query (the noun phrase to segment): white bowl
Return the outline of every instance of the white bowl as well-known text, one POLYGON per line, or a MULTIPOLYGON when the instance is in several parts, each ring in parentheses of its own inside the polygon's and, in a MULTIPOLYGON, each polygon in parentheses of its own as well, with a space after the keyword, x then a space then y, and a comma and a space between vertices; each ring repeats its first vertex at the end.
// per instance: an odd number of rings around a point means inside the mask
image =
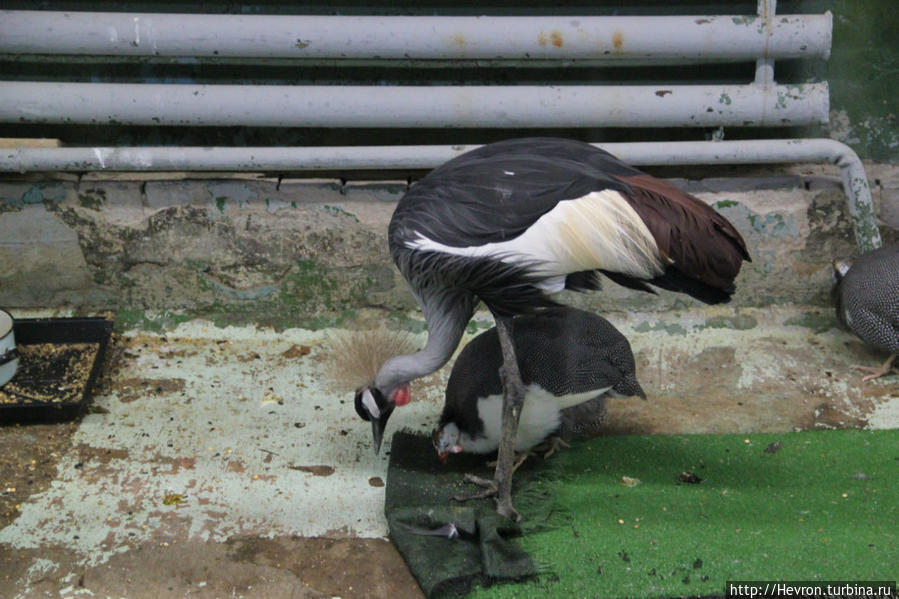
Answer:
POLYGON ((0 387, 6 384, 15 375, 18 364, 18 352, 17 354, 13 328, 13 317, 7 312, 0 309, 0 387))

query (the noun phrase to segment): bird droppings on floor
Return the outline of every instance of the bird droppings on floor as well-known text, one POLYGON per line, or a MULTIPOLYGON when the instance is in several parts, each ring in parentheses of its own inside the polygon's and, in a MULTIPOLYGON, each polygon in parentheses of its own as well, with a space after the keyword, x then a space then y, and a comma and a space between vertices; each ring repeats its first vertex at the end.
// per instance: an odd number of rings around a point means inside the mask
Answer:
MULTIPOLYGON (((348 552, 365 547, 394 568, 389 575, 365 571, 392 596, 418 596, 416 586, 390 545, 379 540, 388 532, 382 511, 390 437, 399 428, 429 433, 439 415, 448 368, 412 385, 412 403, 393 414, 380 457, 372 452, 370 426, 356 417, 351 395, 323 377, 329 331, 288 330, 281 332, 245 327, 218 328, 204 321, 189 321, 161 334, 134 330, 115 336, 91 411, 79 423, 0 426, 0 596, 14 598, 48 593, 122 595, 138 587, 203 596, 250 596, 287 597, 291 588, 309 589, 309 596, 363 597, 362 579, 346 572, 327 580, 301 565, 295 552, 316 542, 342 544, 348 552), (149 556, 165 554, 186 573, 172 584, 160 565, 155 577, 149 556), (236 542, 268 548, 252 560, 237 560, 236 542), (121 572, 130 569, 132 583, 124 584, 121 572)), ((809 314, 826 322, 832 312, 807 306, 739 310, 717 307, 662 313, 607 316, 630 339, 637 362, 637 376, 650 401, 609 400, 609 433, 777 432, 826 428, 895 428, 899 423, 899 375, 890 375, 863 385, 849 365, 883 361, 850 333, 823 325, 807 326, 809 314)), ((347 562, 326 562, 315 567, 349 569, 347 562)))

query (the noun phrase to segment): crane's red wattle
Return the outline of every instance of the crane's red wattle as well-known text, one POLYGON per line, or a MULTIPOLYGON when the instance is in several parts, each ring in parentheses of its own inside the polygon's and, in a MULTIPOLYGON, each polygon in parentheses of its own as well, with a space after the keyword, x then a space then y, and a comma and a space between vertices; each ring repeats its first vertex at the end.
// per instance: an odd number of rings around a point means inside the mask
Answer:
POLYGON ((400 387, 393 392, 391 396, 395 406, 401 406, 405 405, 409 403, 411 399, 411 395, 410 390, 408 384, 407 384, 400 387))

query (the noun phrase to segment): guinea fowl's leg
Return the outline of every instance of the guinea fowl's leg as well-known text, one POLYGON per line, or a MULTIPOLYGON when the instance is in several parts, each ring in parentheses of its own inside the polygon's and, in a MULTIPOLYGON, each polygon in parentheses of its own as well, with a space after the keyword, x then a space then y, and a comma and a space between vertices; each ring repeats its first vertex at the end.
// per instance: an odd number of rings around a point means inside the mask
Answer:
MULTIPOLYGON (((513 470, 514 473, 521 467, 528 458, 542 454, 543 459, 547 459, 563 448, 570 449, 571 445, 558 436, 552 436, 544 442, 525 452, 520 453, 516 455, 513 470)), ((496 467, 498 464, 498 459, 485 464, 489 467, 496 467)), ((484 479, 472 476, 474 478, 483 481, 484 479)))
POLYGON ((570 449, 572 446, 559 436, 553 436, 540 446, 539 450, 543 452, 543 458, 547 459, 563 448, 570 449))
POLYGON ((888 358, 884 364, 879 367, 873 367, 858 365, 852 365, 851 368, 864 372, 870 373, 862 378, 862 382, 867 382, 889 373, 890 373, 893 368, 893 362, 899 354, 893 354, 888 358))
POLYGON ((497 499, 497 512, 519 521, 521 517, 512 504, 511 495, 512 479, 514 472, 523 460, 516 462, 514 449, 518 425, 525 394, 525 390, 519 369, 512 341, 512 319, 495 316, 503 358, 503 364, 499 372, 503 384, 504 394, 501 418, 501 433, 494 479, 488 480, 470 474, 465 476, 465 480, 485 487, 484 491, 474 495, 453 497, 459 501, 482 498, 495 495, 497 499))
MULTIPOLYGON (((538 454, 533 451, 527 451, 516 454, 513 468, 513 472, 517 472, 517 471, 527 460, 529 458, 538 454)), ((494 460, 486 463, 487 468, 494 468, 498 465, 498 460, 494 460)))

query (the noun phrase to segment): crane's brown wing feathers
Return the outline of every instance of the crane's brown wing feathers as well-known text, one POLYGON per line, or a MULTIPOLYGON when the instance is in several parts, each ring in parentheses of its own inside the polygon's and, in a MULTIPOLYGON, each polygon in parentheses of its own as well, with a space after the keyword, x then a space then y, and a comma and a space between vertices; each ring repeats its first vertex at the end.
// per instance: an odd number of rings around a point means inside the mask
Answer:
MULTIPOLYGON (((662 255, 672 262, 668 270, 678 271, 667 277, 667 282, 679 286, 685 282, 677 280, 682 277, 728 293, 732 292, 733 282, 740 270, 743 260, 750 261, 745 242, 731 223, 702 201, 667 182, 645 174, 618 178, 632 189, 624 195, 642 219, 652 234, 662 255)), ((669 288, 664 281, 651 281, 661 287, 669 288)))
MULTIPOLYGON (((584 198, 598 192, 611 191, 623 196, 645 223, 667 265, 664 274, 649 280, 608 269, 601 272, 621 285, 645 291, 652 289, 647 284, 684 293, 710 303, 726 302, 734 290, 733 282, 744 259, 749 259, 744 241, 730 223, 705 203, 667 183, 626 165, 610 154, 585 143, 553 138, 526 138, 490 144, 449 161, 414 184, 398 204, 387 232, 392 255, 406 278, 418 286, 434 278, 433 270, 461 269, 447 275, 441 284, 465 286, 500 313, 528 311, 527 306, 542 307, 554 304, 537 285, 539 277, 528 276, 527 265, 504 264, 495 258, 448 258, 433 247, 418 247, 421 240, 453 248, 474 248, 516 240, 563 201, 584 198), (423 267, 411 268, 416 259, 423 267)), ((598 287, 596 276, 586 271, 569 273, 564 285, 581 291, 598 287)))

